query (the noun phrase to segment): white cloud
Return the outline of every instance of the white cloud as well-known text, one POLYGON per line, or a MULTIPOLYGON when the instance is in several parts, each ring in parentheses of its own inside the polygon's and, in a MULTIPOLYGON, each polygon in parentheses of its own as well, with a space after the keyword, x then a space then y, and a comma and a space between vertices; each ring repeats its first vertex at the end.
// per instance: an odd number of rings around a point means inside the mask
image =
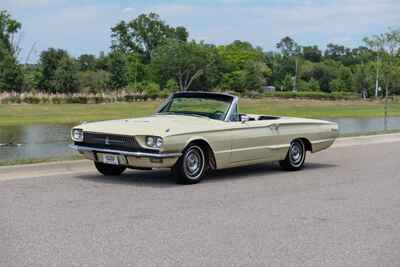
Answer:
POLYGON ((135 9, 130 7, 127 7, 122 9, 122 13, 131 13, 135 11, 135 9))
POLYGON ((138 15, 144 13, 148 13, 153 12, 158 14, 162 17, 163 16, 177 16, 193 11, 193 7, 191 5, 175 4, 170 4, 166 5, 162 4, 160 5, 154 5, 150 7, 148 6, 143 7, 139 8, 127 7, 122 9, 122 13, 126 13, 130 15, 138 15))

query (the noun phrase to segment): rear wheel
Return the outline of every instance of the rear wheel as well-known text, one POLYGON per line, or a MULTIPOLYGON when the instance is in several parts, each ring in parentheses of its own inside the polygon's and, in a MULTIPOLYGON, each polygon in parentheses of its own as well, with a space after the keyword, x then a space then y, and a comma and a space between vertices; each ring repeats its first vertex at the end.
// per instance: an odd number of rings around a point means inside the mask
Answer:
POLYGON ((94 162, 95 166, 98 171, 104 175, 117 176, 122 174, 126 169, 126 167, 122 166, 118 166, 114 165, 106 164, 99 162, 94 162))
POLYGON ((291 141, 288 153, 285 159, 284 160, 279 162, 281 167, 285 170, 294 171, 295 171, 299 170, 303 168, 306 156, 306 151, 304 142, 302 140, 298 139, 298 140, 291 141))
POLYGON ((203 177, 206 171, 206 157, 203 148, 199 146, 194 144, 189 146, 185 151, 174 167, 174 171, 177 177, 177 182, 181 184, 194 184, 199 182, 203 177))

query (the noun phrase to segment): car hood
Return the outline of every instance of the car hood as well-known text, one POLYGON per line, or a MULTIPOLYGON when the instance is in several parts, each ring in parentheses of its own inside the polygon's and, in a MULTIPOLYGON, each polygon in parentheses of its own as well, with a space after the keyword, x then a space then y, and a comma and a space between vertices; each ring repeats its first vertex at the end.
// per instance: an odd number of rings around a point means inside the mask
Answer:
POLYGON ((116 120, 105 121, 82 124, 73 128, 79 128, 87 132, 106 133, 120 135, 152 135, 164 137, 164 136, 177 135, 185 133, 207 131, 216 129, 225 123, 224 122, 203 117, 184 115, 152 115, 154 116, 140 118, 116 120))

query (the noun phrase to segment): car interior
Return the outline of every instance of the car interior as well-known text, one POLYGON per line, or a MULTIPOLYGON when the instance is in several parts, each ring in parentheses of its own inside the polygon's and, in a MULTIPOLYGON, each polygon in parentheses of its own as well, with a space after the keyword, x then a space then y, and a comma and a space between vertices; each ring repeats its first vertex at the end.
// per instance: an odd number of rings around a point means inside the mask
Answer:
POLYGON ((240 121, 243 121, 243 118, 246 117, 248 118, 248 121, 254 121, 271 120, 276 120, 280 118, 281 117, 276 116, 264 115, 253 117, 246 114, 240 114, 240 121))

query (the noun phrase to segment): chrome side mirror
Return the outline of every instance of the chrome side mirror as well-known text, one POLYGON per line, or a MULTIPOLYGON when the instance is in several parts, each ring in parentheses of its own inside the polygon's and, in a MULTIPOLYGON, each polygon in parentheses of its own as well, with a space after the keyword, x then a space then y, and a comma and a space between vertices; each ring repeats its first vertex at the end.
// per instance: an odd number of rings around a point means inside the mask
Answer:
POLYGON ((242 123, 245 123, 249 121, 250 119, 250 117, 246 115, 241 115, 240 118, 242 123))

